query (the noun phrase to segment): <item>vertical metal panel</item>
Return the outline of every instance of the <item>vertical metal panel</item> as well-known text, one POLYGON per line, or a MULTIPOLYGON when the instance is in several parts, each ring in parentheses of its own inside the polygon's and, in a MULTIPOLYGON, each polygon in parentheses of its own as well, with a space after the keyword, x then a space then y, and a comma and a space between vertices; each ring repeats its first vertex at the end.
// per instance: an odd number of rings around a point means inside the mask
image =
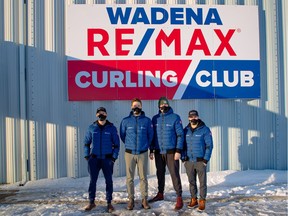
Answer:
MULTIPOLYGON (((77 128, 75 127, 70 126, 66 126, 66 142, 67 150, 66 148, 67 162, 66 160, 67 168, 67 176, 70 177, 78 177, 78 169, 77 164, 78 154, 76 138, 75 138, 77 134, 77 128)), ((63 160, 62 162, 64 162, 63 160)))
POLYGON ((1 160, 0 171, 1 173, 0 178, 0 182, 15 182, 21 179, 22 170, 21 167, 21 140, 20 133, 21 129, 20 118, 20 105, 19 68, 20 68, 18 64, 20 60, 19 55, 19 48, 18 43, 21 42, 21 38, 23 31, 20 21, 21 13, 19 13, 21 1, 9 1, 5 0, 0 2, 0 73, 1 77, 0 86, 0 97, 1 101, 0 110, 0 138, 0 152, 1 160))
MULTIPOLYGON (((29 170, 29 179, 34 180, 43 178, 80 177, 87 175, 87 164, 83 157, 83 141, 86 129, 95 119, 95 111, 98 106, 106 106, 108 114, 108 119, 115 124, 118 130, 121 120, 128 115, 130 108, 130 101, 107 101, 69 102, 67 95, 67 71, 65 51, 65 9, 68 4, 87 4, 104 3, 98 0, 68 0, 64 1, 50 0, 45 1, 27 0, 27 5, 22 1, 5 0, 0 2, 0 98, 2 102, 0 108, 0 154, 1 160, 0 169, 1 173, 0 183, 20 181, 25 178, 25 172, 29 170), (27 30, 24 26, 22 16, 26 8, 27 30), (27 157, 29 161, 28 168, 23 164, 27 157)), ((287 63, 287 23, 288 5, 287 1, 267 0, 199 0, 173 1, 146 0, 146 4, 184 4, 195 5, 199 4, 254 5, 258 4, 259 9, 260 27, 261 87, 261 100, 225 100, 221 99, 213 100, 179 100, 171 101, 171 105, 175 112, 180 115, 184 127, 188 123, 187 114, 190 109, 198 109, 201 119, 210 127, 214 138, 214 148, 209 167, 209 171, 232 169, 236 170, 255 169, 287 169, 287 118, 288 114, 287 101, 288 94, 287 63)), ((119 158, 115 163, 114 176, 125 176, 124 147, 122 143, 119 158)), ((143 101, 143 108, 147 116, 151 117, 157 113, 157 100, 152 101, 143 101)), ((143 1, 105 0, 106 4, 128 3, 132 5, 143 1)), ((155 174, 155 168, 154 161, 149 161, 149 174, 155 174)))
POLYGON ((285 126, 284 127, 283 133, 280 133, 281 135, 279 142, 285 141, 286 139, 286 149, 282 150, 284 149, 279 148, 277 153, 277 157, 282 158, 286 158, 286 165, 282 163, 278 163, 277 166, 280 169, 287 169, 287 155, 288 149, 287 151, 288 142, 287 144, 288 125, 287 121, 288 113, 288 107, 287 103, 288 93, 288 53, 288 25, 287 27, 288 19, 288 2, 286 1, 281 1, 280 3, 282 7, 278 9, 281 10, 283 18, 279 17, 279 20, 281 20, 282 26, 282 43, 283 61, 282 70, 283 78, 284 78, 282 83, 283 89, 283 91, 281 97, 281 126, 285 126), (286 127, 286 132, 285 130, 286 127))
POLYGON ((14 168, 16 167, 15 160, 15 156, 14 154, 16 149, 15 142, 14 137, 15 139, 15 122, 13 118, 6 118, 6 123, 5 127, 7 131, 6 135, 6 139, 5 141, 7 145, 6 150, 6 155, 7 159, 6 170, 10 172, 7 172, 7 180, 8 182, 12 182, 15 181, 16 171, 14 168))
POLYGON ((2 103, 0 105, 0 156, 1 160, 0 167, 0 182, 7 182, 6 179, 6 155, 5 153, 6 149, 5 138, 5 118, 7 110, 5 105, 7 102, 8 97, 6 96, 7 94, 7 86, 5 85, 7 78, 7 72, 4 71, 6 65, 5 60, 3 56, 5 55, 4 42, 4 3, 2 0, 0 3, 0 77, 1 75, 0 82, 0 99, 2 103))

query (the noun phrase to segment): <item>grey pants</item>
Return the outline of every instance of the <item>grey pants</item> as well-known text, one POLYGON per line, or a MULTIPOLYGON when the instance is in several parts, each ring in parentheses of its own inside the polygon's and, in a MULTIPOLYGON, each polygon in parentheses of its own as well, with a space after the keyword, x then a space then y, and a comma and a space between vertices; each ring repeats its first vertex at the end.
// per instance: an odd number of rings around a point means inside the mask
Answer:
POLYGON ((186 172, 188 177, 190 190, 191 196, 193 198, 197 198, 197 181, 196 177, 198 176, 198 178, 200 185, 200 200, 205 200, 207 195, 207 178, 206 165, 202 162, 194 162, 188 161, 184 163, 185 169, 186 167, 186 172))
POLYGON ((148 152, 147 152, 137 155, 132 154, 125 152, 126 172, 126 181, 128 196, 129 199, 134 199, 134 192, 135 194, 134 185, 134 179, 136 164, 137 168, 140 182, 140 190, 142 198, 143 199, 147 199, 148 195, 148 185, 147 176, 148 156, 148 152))

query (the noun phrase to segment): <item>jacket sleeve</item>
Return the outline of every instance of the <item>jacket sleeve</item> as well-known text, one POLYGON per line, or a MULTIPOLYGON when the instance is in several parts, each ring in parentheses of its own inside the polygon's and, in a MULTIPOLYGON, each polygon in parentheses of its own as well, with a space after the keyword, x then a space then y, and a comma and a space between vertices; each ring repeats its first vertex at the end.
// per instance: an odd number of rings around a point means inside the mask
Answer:
POLYGON ((89 129, 91 128, 89 127, 86 132, 84 140, 84 157, 88 157, 90 154, 90 145, 92 141, 92 135, 89 129))
POLYGON ((153 153, 155 149, 156 142, 157 136, 155 124, 156 124, 156 119, 154 116, 152 119, 153 134, 152 139, 150 146, 150 152, 153 153))
POLYGON ((213 148, 213 143, 212 134, 209 128, 207 127, 204 137, 205 145, 205 152, 204 159, 208 161, 210 160, 213 148))
POLYGON ((181 152, 181 159, 183 162, 188 160, 187 153, 187 148, 186 135, 187 131, 188 130, 184 129, 184 135, 183 148, 181 152))
POLYGON ((152 121, 149 119, 147 124, 148 130, 147 131, 148 135, 147 133, 149 147, 149 149, 152 143, 154 133, 152 121))
POLYGON ((175 128, 177 137, 176 152, 181 153, 181 152, 183 148, 184 137, 184 133, 183 129, 182 122, 179 116, 178 116, 176 121, 175 124, 175 128))
POLYGON ((120 142, 119 135, 118 135, 116 127, 114 125, 113 129, 114 127, 112 134, 112 140, 113 146, 112 157, 116 160, 118 158, 120 147, 120 142))
POLYGON ((126 131, 124 123, 125 125, 125 123, 123 119, 120 125, 120 137, 123 143, 125 143, 126 131))

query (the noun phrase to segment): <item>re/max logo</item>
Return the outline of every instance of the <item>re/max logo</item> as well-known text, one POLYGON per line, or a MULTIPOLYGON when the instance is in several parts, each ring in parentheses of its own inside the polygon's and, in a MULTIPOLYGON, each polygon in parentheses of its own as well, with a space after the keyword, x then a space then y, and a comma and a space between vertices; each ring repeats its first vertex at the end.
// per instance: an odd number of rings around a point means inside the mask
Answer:
POLYGON ((181 29, 173 29, 170 34, 166 34, 162 28, 159 32, 156 32, 157 36, 155 41, 151 41, 150 39, 155 30, 154 28, 148 28, 143 36, 138 34, 137 37, 143 37, 138 45, 134 43, 133 37, 136 37, 135 29, 131 28, 116 28, 114 34, 115 41, 110 40, 111 36, 105 29, 97 28, 87 30, 87 52, 88 56, 95 56, 95 48, 100 52, 101 56, 109 56, 115 54, 118 56, 128 56, 132 50, 135 56, 141 56, 145 50, 149 42, 154 43, 155 51, 155 56, 162 56, 163 52, 162 52, 164 44, 168 47, 174 45, 174 55, 177 56, 184 56, 182 55, 191 56, 196 51, 200 51, 206 56, 221 56, 224 50, 226 50, 230 56, 236 56, 236 53, 230 43, 230 40, 237 29, 229 29, 228 32, 224 32, 220 29, 214 29, 212 34, 219 39, 219 44, 215 43, 214 46, 218 46, 215 52, 212 52, 207 42, 206 36, 202 30, 203 29, 195 29, 190 32, 190 41, 187 47, 181 47, 181 36, 182 32, 181 29), (107 47, 109 43, 114 43, 114 50, 108 51, 107 47), (94 38, 101 38, 97 40, 94 38))

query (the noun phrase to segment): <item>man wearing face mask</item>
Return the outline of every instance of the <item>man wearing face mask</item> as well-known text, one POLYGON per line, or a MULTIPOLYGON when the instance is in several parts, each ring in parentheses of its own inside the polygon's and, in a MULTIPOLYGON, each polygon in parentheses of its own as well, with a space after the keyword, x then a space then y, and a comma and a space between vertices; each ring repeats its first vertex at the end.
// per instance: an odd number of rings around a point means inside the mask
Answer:
POLYGON ((135 169, 137 165, 138 174, 140 181, 140 188, 142 199, 142 207, 145 209, 151 209, 147 201, 148 193, 147 171, 148 159, 148 150, 150 146, 151 142, 153 138, 153 128, 152 123, 150 118, 146 117, 144 112, 142 110, 142 103, 140 99, 134 98, 131 102, 131 110, 129 116, 124 118, 121 123, 120 128, 120 137, 125 145, 125 151, 126 173, 126 182, 129 201, 127 207, 128 210, 133 210, 134 206, 134 179, 135 169))
POLYGON ((116 127, 112 123, 107 120, 107 113, 105 107, 99 107, 96 112, 96 116, 98 119, 94 123, 90 125, 86 133, 84 141, 84 150, 85 158, 88 162, 88 170, 90 177, 90 182, 88 191, 89 195, 89 204, 85 207, 85 211, 89 211, 95 207, 96 185, 99 173, 101 169, 104 175, 106 184, 106 189, 107 211, 111 213, 114 209, 111 203, 112 199, 113 187, 113 181, 112 179, 114 163, 118 157, 120 145, 120 141, 116 127))
POLYGON ((158 194, 148 202, 153 202, 165 199, 164 198, 165 176, 166 169, 166 165, 168 167, 174 188, 176 192, 177 197, 176 201, 175 210, 179 210, 183 207, 182 192, 182 187, 181 180, 179 172, 179 161, 183 147, 184 135, 182 123, 179 115, 175 114, 170 106, 168 101, 166 97, 161 97, 158 102, 159 113, 152 118, 153 127, 154 131, 154 136, 152 144, 150 150, 150 159, 153 159, 155 156, 156 172, 158 183, 158 194))
POLYGON ((181 158, 184 163, 189 182, 190 193, 191 195, 191 200, 187 207, 190 208, 194 208, 198 207, 199 212, 205 210, 205 206, 207 191, 207 173, 206 168, 207 164, 210 159, 212 153, 213 145, 212 135, 210 130, 205 124, 199 117, 197 110, 191 110, 188 114, 189 124, 185 127, 184 132, 185 136, 183 152, 182 153, 181 158), (198 203, 197 192, 197 175, 199 180, 200 186, 200 198, 198 203))

